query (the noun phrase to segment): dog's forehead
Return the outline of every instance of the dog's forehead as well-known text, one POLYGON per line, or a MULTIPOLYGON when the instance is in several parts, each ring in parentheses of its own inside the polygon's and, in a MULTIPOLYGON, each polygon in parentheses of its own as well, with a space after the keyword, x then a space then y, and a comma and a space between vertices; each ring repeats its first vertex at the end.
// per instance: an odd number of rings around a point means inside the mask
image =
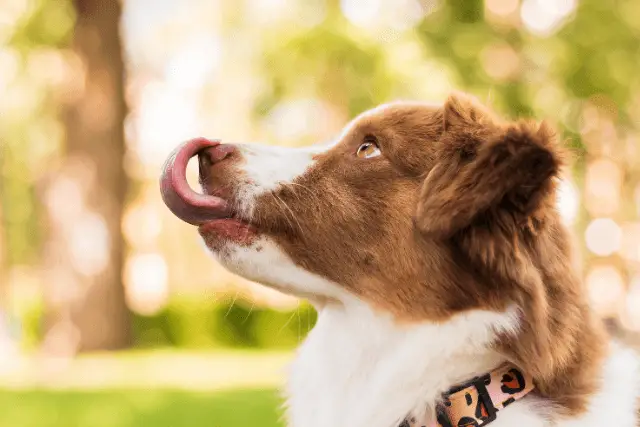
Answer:
POLYGON ((356 131, 360 127, 370 125, 383 125, 386 120, 392 117, 402 117, 403 114, 409 114, 416 111, 436 111, 442 108, 442 103, 410 101, 392 101, 394 102, 385 103, 364 112, 360 114, 350 121, 343 129, 340 135, 334 143, 337 143, 356 131))

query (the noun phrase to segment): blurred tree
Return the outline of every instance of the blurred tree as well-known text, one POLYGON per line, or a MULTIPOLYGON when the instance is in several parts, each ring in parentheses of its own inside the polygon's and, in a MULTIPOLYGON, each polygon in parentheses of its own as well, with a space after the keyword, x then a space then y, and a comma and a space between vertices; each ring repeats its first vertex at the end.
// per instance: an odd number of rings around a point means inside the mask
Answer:
POLYGON ((46 318, 45 345, 62 350, 69 347, 78 351, 121 348, 130 345, 130 319, 125 303, 122 282, 124 247, 121 230, 121 223, 128 181, 123 166, 125 149, 123 123, 126 113, 123 84, 124 69, 119 27, 121 8, 119 0, 74 0, 76 19, 71 46, 78 60, 76 70, 81 80, 73 96, 68 97, 63 108, 66 142, 60 168, 50 181, 47 193, 49 213, 48 239, 45 249, 53 273, 48 291, 48 312, 46 318))
MULTIPOLYGON (((624 114, 634 93, 632 89, 638 81, 635 71, 640 65, 640 45, 638 39, 640 32, 636 19, 640 14, 640 7, 633 1, 605 2, 594 0, 580 0, 575 12, 552 37, 537 36, 523 29, 522 17, 515 15, 498 24, 487 19, 484 0, 458 0, 442 3, 436 12, 428 16, 418 27, 418 33, 432 56, 449 65, 455 72, 460 89, 469 90, 483 96, 490 92, 494 103, 514 117, 537 115, 549 117, 559 114, 559 106, 573 100, 586 101, 593 97, 606 97, 595 103, 611 102, 620 112, 621 125, 633 125, 624 114), (550 103, 548 109, 541 108, 540 92, 558 87, 561 101, 550 103), (615 26, 601 26, 598 22, 615 22, 615 26), (515 62, 513 72, 505 74, 511 62, 515 62), (497 76, 492 68, 502 71, 497 76)), ((575 148, 582 148, 579 133, 571 133, 575 148)), ((562 123, 570 126, 576 123, 562 123)))
POLYGON ((285 30, 264 43, 264 52, 262 56, 261 73, 270 81, 255 102, 255 113, 259 116, 266 116, 281 102, 291 99, 310 97, 326 102, 343 122, 368 109, 388 100, 394 88, 394 77, 390 72, 385 61, 384 49, 380 46, 364 43, 354 38, 340 9, 340 2, 336 0, 325 1, 326 15, 320 24, 308 30, 289 32, 285 30))

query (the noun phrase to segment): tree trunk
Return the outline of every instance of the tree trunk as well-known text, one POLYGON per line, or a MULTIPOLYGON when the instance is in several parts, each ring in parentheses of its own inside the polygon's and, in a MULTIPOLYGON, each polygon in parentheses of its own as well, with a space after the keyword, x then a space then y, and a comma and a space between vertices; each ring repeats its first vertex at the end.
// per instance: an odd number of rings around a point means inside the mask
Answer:
POLYGON ((71 95, 63 107, 66 136, 66 146, 59 169, 47 184, 46 203, 49 215, 48 240, 45 249, 48 276, 45 280, 48 310, 45 326, 44 350, 65 354, 93 350, 125 348, 130 343, 129 314, 125 304, 122 277, 124 250, 121 226, 127 181, 123 166, 125 150, 123 125, 126 113, 123 82, 124 71, 119 28, 121 9, 119 0, 74 0, 77 17, 71 46, 78 58, 78 81, 72 83, 71 95))

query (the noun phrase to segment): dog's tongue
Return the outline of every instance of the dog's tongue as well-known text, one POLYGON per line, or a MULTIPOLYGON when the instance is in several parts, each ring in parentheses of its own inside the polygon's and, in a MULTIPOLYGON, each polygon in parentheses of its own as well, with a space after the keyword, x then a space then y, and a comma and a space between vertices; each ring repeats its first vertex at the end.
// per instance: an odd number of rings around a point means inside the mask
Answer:
POLYGON ((203 138, 196 138, 181 145, 171 154, 165 163, 160 181, 160 188, 163 201, 174 214, 184 221, 194 225, 200 225, 214 219, 226 217, 230 214, 228 205, 226 201, 218 197, 198 193, 189 187, 186 177, 186 171, 189 160, 205 148, 219 145, 220 141, 213 141, 203 138))

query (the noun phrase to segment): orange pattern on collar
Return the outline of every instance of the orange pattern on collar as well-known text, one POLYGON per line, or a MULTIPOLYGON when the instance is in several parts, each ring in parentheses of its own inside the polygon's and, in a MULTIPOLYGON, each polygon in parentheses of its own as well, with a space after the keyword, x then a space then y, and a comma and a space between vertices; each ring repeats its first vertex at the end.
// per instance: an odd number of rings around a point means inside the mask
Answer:
POLYGON ((479 427, 484 426, 496 419, 498 411, 525 396, 534 389, 533 379, 521 370, 509 364, 505 364, 493 371, 459 386, 455 387, 443 395, 442 401, 438 403, 436 408, 437 416, 437 421, 421 422, 413 418, 405 420, 399 427, 479 427))

